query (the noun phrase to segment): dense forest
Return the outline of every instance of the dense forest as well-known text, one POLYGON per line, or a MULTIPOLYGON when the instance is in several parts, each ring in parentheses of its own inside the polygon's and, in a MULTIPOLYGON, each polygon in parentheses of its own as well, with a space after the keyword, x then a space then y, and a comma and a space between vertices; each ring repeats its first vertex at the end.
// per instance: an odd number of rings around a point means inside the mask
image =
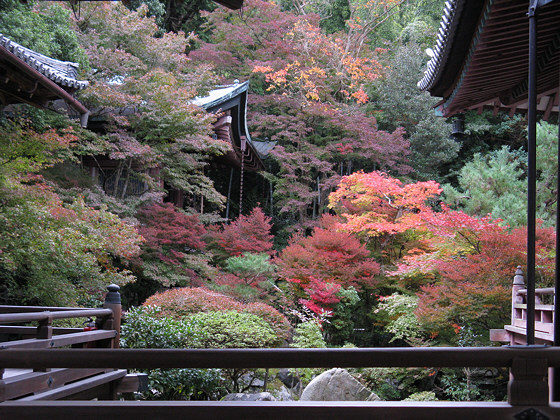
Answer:
MULTIPOLYGON (((0 33, 25 47, 57 59, 80 63, 79 79, 90 83, 77 97, 91 111, 89 127, 83 128, 70 115, 24 105, 5 106, 0 113, 0 304, 97 306, 108 283, 119 284, 128 313, 123 329, 124 347, 272 347, 489 345, 488 329, 501 327, 509 321, 512 279, 517 266, 526 264, 526 122, 523 116, 467 112, 464 136, 451 136, 451 122, 436 116, 432 108, 438 100, 417 89, 428 58, 424 51, 434 44, 443 6, 443 0, 246 0, 241 11, 232 11, 207 0, 134 0, 128 3, 98 2, 64 3, 0 0, 0 33), (212 124, 218 117, 193 104, 193 99, 235 81, 250 81, 247 122, 252 138, 276 143, 259 173, 245 173, 243 203, 239 202, 239 185, 227 196, 230 173, 218 162, 232 147, 213 136, 212 124), (113 161, 112 173, 102 173, 106 183, 92 177, 88 168, 100 159, 113 161), (185 193, 183 208, 171 204, 170 191, 185 193), (144 186, 141 192, 129 193, 131 184, 144 186)), ((353 373, 385 399, 402 399, 423 390, 445 400, 500 398, 499 386, 487 387, 469 370, 371 369, 353 373)), ((538 127, 538 178, 537 280, 542 287, 552 285, 555 238, 551 225, 556 216, 557 126, 542 121, 538 127)), ((242 389, 241 372, 183 371, 153 371, 153 397, 207 398, 242 389)))

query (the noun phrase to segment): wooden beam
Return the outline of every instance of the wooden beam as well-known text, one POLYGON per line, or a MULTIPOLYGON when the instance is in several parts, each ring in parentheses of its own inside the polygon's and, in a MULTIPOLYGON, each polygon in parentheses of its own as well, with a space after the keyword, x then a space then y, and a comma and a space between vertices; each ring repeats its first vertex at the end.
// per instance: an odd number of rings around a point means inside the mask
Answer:
POLYGON ((107 339, 114 339, 117 335, 116 331, 112 330, 94 330, 92 331, 84 331, 77 333, 64 334, 59 336, 55 336, 49 339, 27 339, 0 343, 0 350, 7 349, 15 349, 19 348, 26 349, 54 348, 102 340, 107 339))
POLYGON ((0 351, 0 367, 31 368, 38 366, 60 367, 136 368, 141 369, 170 368, 210 368, 323 367, 423 367, 427 366, 440 367, 511 367, 512 359, 520 357, 546 359, 550 366, 560 366, 560 348, 504 347, 499 348, 485 347, 468 347, 394 348, 316 349, 42 349, 9 349, 0 351))
POLYGON ((80 392, 87 391, 104 384, 110 383, 126 376, 126 370, 118 370, 116 371, 110 372, 97 375, 66 385, 47 391, 38 393, 27 397, 20 398, 18 401, 28 401, 51 400, 55 400, 69 397, 80 392))
POLYGON ((94 375, 106 372, 106 370, 96 368, 70 369, 61 368, 54 369, 49 372, 30 372, 18 375, 8 377, 0 381, 0 401, 10 400, 34 392, 38 392, 48 390, 62 386, 68 383, 94 375))
POLYGON ((148 391, 148 375, 144 373, 132 373, 128 374, 117 382, 116 391, 118 393, 141 392, 148 391))
POLYGON ((560 405, 553 403, 546 407, 514 406, 504 402, 388 402, 384 401, 374 402, 306 402, 265 402, 149 401, 37 401, 33 402, 7 402, 0 405, 0 417, 4 420, 28 420, 45 419, 68 420, 87 420, 112 419, 127 420, 150 419, 175 419, 204 420, 213 419, 246 420, 254 419, 281 420, 289 419, 298 420, 318 419, 325 420, 337 420, 349 418, 355 420, 389 419, 394 420, 422 420, 445 419, 465 420, 474 418, 480 419, 547 418, 551 419, 560 418, 560 405), (522 417, 529 409, 534 417, 522 417))
POLYGON ((21 322, 42 321, 50 318, 55 319, 90 317, 94 316, 99 317, 107 317, 112 315, 114 313, 109 309, 81 309, 83 310, 63 311, 55 311, 53 312, 49 311, 22 313, 12 313, 0 314, 0 323, 16 323, 21 322))
MULTIPOLYGON (((37 327, 29 326, 0 326, 0 333, 7 334, 34 336, 36 336, 37 332, 37 327)), ((52 327, 53 334, 64 334, 84 332, 83 328, 76 328, 56 327, 52 327)))

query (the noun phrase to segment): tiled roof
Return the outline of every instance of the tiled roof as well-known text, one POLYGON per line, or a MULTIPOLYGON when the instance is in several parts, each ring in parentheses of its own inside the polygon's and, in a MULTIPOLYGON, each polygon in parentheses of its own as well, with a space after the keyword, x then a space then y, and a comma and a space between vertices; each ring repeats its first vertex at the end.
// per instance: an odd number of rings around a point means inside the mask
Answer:
MULTIPOLYGON (((422 79, 418 84, 421 89, 429 91, 431 95, 443 98, 436 109, 440 115, 449 116, 472 109, 490 109, 495 113, 502 111, 513 113, 527 111, 528 75, 529 20, 527 14, 530 3, 524 0, 450 0, 446 3, 436 46, 431 52, 432 56, 422 79)), ((558 111, 558 76, 560 69, 560 1, 540 1, 537 15, 538 39, 536 51, 537 57, 537 91, 538 99, 537 110, 545 118, 558 111)))
POLYGON ((0 46, 4 47, 9 52, 54 82, 61 86, 76 89, 82 89, 88 86, 88 81, 80 81, 76 79, 77 75, 78 64, 66 61, 57 60, 46 56, 24 47, 5 36, 0 33, 0 46))
POLYGON ((457 12, 457 0, 450 0, 445 3, 443 15, 437 35, 437 40, 436 44, 430 53, 431 57, 427 65, 427 69, 424 73, 424 77, 418 82, 418 87, 422 90, 429 90, 442 70, 442 64, 445 63, 445 57, 448 52, 450 42, 449 39, 452 35, 451 28, 457 24, 456 21, 459 15, 457 12))
POLYGON ((264 141, 257 141, 252 139, 248 131, 246 120, 246 98, 248 93, 249 81, 240 83, 236 80, 233 84, 221 86, 209 92, 207 96, 203 97, 198 97, 193 100, 193 103, 209 111, 216 111, 229 103, 237 97, 243 98, 239 102, 240 112, 239 119, 239 126, 242 130, 242 134, 247 140, 251 148, 255 152, 259 159, 264 159, 276 144, 276 142, 264 141))

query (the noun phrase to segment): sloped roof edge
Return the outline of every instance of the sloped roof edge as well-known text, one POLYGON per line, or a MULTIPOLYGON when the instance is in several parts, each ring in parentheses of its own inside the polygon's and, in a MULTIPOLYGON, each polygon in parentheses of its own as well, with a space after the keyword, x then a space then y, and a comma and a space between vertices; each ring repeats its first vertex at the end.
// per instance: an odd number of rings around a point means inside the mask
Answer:
POLYGON ((481 13, 487 13, 493 0, 489 0, 484 10, 485 0, 449 0, 445 4, 441 22, 437 35, 436 45, 433 49, 433 55, 428 63, 422 79, 416 85, 422 90, 430 91, 433 96, 446 96, 445 88, 450 82, 458 77, 462 67, 462 62, 450 60, 451 56, 462 57, 472 53, 477 45, 471 43, 472 35, 476 31, 478 37, 482 27, 476 27, 481 13))
POLYGON ((75 89, 82 89, 88 86, 88 81, 80 81, 76 79, 77 75, 78 64, 66 61, 62 61, 51 58, 24 47, 5 36, 0 33, 0 46, 1 46, 28 65, 59 85, 75 89))

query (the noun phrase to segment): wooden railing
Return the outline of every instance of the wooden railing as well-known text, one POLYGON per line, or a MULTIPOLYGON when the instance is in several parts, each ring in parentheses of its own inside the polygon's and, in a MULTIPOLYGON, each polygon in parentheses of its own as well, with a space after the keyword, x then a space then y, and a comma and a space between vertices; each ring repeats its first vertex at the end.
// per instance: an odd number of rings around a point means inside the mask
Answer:
MULTIPOLYGON (((102 309, 50 308, 46 311, 29 308, 4 307, 0 319, 1 324, 29 321, 37 322, 38 326, 22 326, 2 325, 4 332, 14 332, 30 337, 20 341, 30 341, 24 347, 8 341, 0 346, 0 369, 27 369, 27 375, 16 380, 4 376, 0 384, 0 420, 53 419, 57 420, 108 419, 130 420, 149 419, 196 419, 211 420, 223 418, 228 420, 267 419, 373 419, 377 418, 400 419, 560 419, 560 403, 549 401, 548 373, 550 367, 560 367, 560 349, 540 346, 512 346, 489 348, 364 348, 342 349, 221 349, 217 350, 141 349, 119 349, 117 342, 121 306, 108 300, 102 309), (507 402, 345 402, 337 401, 315 402, 135 401, 103 400, 115 398, 118 392, 137 390, 138 380, 124 369, 185 368, 297 368, 301 367, 343 367, 508 367, 511 371, 507 402), (95 316, 100 340, 84 340, 77 336, 92 338, 91 332, 53 327, 52 320, 75 316, 95 316), (103 343, 95 348, 84 348, 84 343, 103 343)), ((522 291, 515 296, 524 296, 522 291)))
MULTIPOLYGON (((511 324, 506 326, 502 329, 495 329, 490 331, 490 337, 492 341, 503 342, 507 342, 513 345, 526 344, 527 302, 527 290, 525 286, 522 270, 518 266, 514 279, 512 289, 512 301, 511 324)), ((554 337, 554 308, 555 288, 537 288, 535 291, 535 343, 553 345, 554 337)))
POLYGON ((386 418, 395 419, 455 419, 547 418, 551 419, 560 418, 560 403, 550 403, 547 379, 548 366, 560 366, 560 349, 540 346, 510 346, 497 348, 417 348, 325 349, 222 349, 218 350, 104 349, 7 349, 0 351, 0 366, 31 369, 37 366, 55 368, 138 368, 142 369, 163 368, 226 368, 247 367, 252 368, 307 367, 508 367, 512 370, 508 391, 508 402, 339 402, 246 402, 190 401, 7 401, 0 404, 0 418, 21 420, 43 418, 64 419, 177 419, 181 418, 196 419, 340 419, 347 417, 358 419, 386 418))
MULTIPOLYGON (((104 307, 100 309, 88 308, 4 306, 0 306, 0 336, 12 339, 0 342, 0 352, 17 349, 27 354, 34 349, 54 349, 63 347, 82 348, 118 348, 121 314, 120 296, 118 292, 118 286, 110 285, 106 295, 104 307), (74 318, 85 320, 83 328, 55 327, 52 323, 58 320, 68 320, 74 318)), ((67 398, 93 398, 114 399, 119 391, 136 389, 131 384, 136 378, 127 374, 126 370, 103 366, 93 368, 86 363, 80 368, 71 369, 67 366, 61 366, 55 369, 47 363, 43 365, 35 362, 32 367, 21 369, 12 366, 0 365, 0 402, 17 399, 21 401, 49 400, 67 398)))

